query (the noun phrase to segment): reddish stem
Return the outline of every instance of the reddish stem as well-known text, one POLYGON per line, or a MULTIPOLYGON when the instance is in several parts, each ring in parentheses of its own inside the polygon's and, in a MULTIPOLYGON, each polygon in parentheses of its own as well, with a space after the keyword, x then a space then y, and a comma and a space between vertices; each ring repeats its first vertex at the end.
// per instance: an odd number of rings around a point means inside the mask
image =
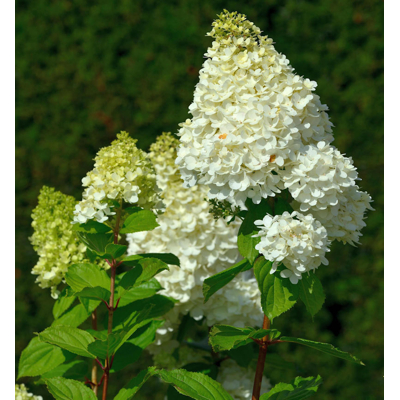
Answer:
MULTIPOLYGON (((256 371, 253 388, 252 400, 259 400, 260 396, 262 379, 264 370, 265 362, 269 342, 268 335, 263 338, 259 344, 259 354, 258 358, 256 371)), ((265 329, 270 329, 270 320, 264 315, 263 325, 262 328, 265 329)))
MULTIPOLYGON (((92 389, 95 395, 97 395, 97 391, 98 387, 97 382, 97 367, 96 360, 93 361, 91 376, 92 388, 92 389)), ((97 310, 94 310, 92 313, 92 326, 93 330, 97 330, 97 310)))

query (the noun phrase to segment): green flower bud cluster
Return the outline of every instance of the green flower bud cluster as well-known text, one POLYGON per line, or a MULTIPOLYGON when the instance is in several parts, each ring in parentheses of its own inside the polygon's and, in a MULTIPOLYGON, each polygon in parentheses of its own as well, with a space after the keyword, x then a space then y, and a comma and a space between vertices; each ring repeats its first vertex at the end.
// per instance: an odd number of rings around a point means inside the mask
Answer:
POLYGON ((83 199, 75 208, 74 222, 83 223, 91 219, 95 219, 99 222, 104 222, 113 214, 113 201, 130 203, 148 209, 157 208, 160 200, 159 195, 159 189, 156 183, 156 177, 154 168, 146 153, 136 147, 137 140, 131 138, 127 132, 121 132, 110 146, 102 148, 96 155, 94 168, 81 181, 86 188, 83 194, 83 199))
POLYGON ((246 19, 246 15, 240 14, 236 12, 229 12, 226 10, 218 16, 219 18, 212 23, 213 29, 206 35, 213 37, 218 44, 225 47, 235 43, 239 47, 245 49, 245 48, 249 49, 258 44, 258 42, 266 39, 261 36, 261 30, 251 22, 246 19))
POLYGON ((30 239, 35 251, 39 256, 39 260, 32 270, 32 274, 38 275, 36 282, 43 288, 51 288, 51 294, 54 299, 58 297, 57 285, 61 283, 70 264, 84 261, 86 247, 80 242, 72 228, 73 211, 77 202, 72 196, 68 196, 61 193, 50 187, 44 186, 41 190, 38 199, 38 206, 33 210, 32 217, 33 220, 32 225, 34 232, 30 239))

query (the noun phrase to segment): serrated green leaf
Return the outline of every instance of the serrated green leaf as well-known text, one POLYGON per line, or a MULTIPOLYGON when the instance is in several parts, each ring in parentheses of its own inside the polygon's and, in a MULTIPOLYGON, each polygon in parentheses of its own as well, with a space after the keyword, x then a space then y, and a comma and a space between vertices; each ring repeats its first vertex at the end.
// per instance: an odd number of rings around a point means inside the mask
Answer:
POLYGON ((45 382, 49 391, 54 397, 57 400, 97 400, 97 398, 92 390, 90 389, 81 382, 70 379, 66 379, 62 377, 54 377, 56 378, 45 379, 45 382))
POLYGON ((54 304, 52 312, 55 319, 59 318, 62 315, 71 307, 76 298, 75 296, 66 296, 66 293, 65 288, 61 294, 60 294, 58 298, 54 304))
POLYGON ((226 285, 235 278, 235 276, 242 272, 246 271, 252 268, 249 262, 245 259, 239 262, 233 266, 210 277, 204 280, 203 287, 204 302, 206 303, 213 294, 226 285))
POLYGON ((50 327, 45 330, 39 334, 39 339, 44 342, 54 345, 58 346, 75 354, 90 358, 95 358, 94 354, 91 353, 88 349, 89 344, 96 340, 86 331, 68 326, 57 326, 55 327, 50 327))
POLYGON ((214 364, 207 363, 201 362, 193 362, 191 363, 186 364, 181 368, 184 370, 191 372, 199 372, 206 375, 215 380, 218 374, 218 367, 214 364))
POLYGON ((322 383, 322 378, 318 375, 316 378, 312 377, 305 378, 297 377, 290 384, 284 383, 280 383, 276 385, 267 393, 261 396, 260 400, 303 400, 308 398, 312 396, 317 392, 318 388, 322 383))
POLYGON ((268 204, 267 199, 263 199, 258 205, 253 204, 251 200, 246 202, 246 206, 248 206, 248 211, 245 218, 240 227, 238 235, 238 240, 237 242, 239 251, 242 256, 249 261, 252 266, 259 253, 254 247, 260 242, 260 237, 253 237, 258 231, 258 229, 254 223, 257 220, 261 220, 268 214, 272 214, 272 210, 268 204))
MULTIPOLYGON (((87 309, 83 304, 78 304, 71 309, 67 311, 59 318, 54 320, 51 326, 56 326, 60 325, 67 326, 76 327, 80 325, 88 319, 94 309, 87 309)), ((99 303, 97 301, 97 306, 99 303)))
POLYGON ((45 379, 61 376, 68 379, 84 379, 84 378, 88 371, 88 363, 82 360, 76 360, 71 362, 60 365, 48 372, 42 375, 42 378, 47 378, 45 379))
MULTIPOLYGON (((121 298, 120 298, 119 307, 122 307, 131 303, 135 301, 151 297, 155 295, 158 291, 162 289, 162 287, 157 280, 153 278, 147 282, 145 282, 140 285, 136 287, 131 288, 122 292, 123 294, 121 298)), ((114 298, 118 299, 119 297, 117 297, 119 292, 117 292, 117 296, 114 298)))
POLYGON ((120 233, 124 234, 145 231, 149 231, 155 229, 159 225, 156 220, 156 215, 152 211, 140 209, 141 210, 136 210, 130 215, 126 218, 120 231, 120 233))
POLYGON ((138 313, 132 321, 122 329, 107 335, 107 339, 103 340, 96 340, 88 345, 88 350, 93 354, 101 359, 105 359, 109 356, 115 354, 122 345, 131 337, 133 333, 141 327, 150 321, 146 318, 148 314, 149 310, 144 309, 141 313, 138 313))
POLYGON ((158 259, 154 258, 145 258, 137 261, 137 265, 131 270, 125 273, 121 280, 119 281, 118 286, 127 289, 138 286, 145 282, 149 281, 151 279, 157 274, 165 270, 169 270, 168 265, 164 262, 158 259))
POLYGON ((107 302, 109 301, 111 294, 109 290, 98 286, 94 287, 87 287, 80 291, 75 293, 76 296, 82 298, 94 299, 99 300, 97 299, 103 300, 107 302))
POLYGON ((96 252, 96 256, 100 257, 98 258, 109 260, 116 259, 122 256, 126 252, 127 248, 127 246, 110 243, 106 246, 104 253, 102 252, 96 252))
POLYGON ((25 376, 36 376, 41 375, 55 368, 66 360, 65 353, 61 348, 40 341, 39 338, 35 337, 30 342, 26 348, 22 352, 19 363, 18 379, 25 376))
POLYGON ((167 264, 172 265, 180 266, 180 262, 178 258, 174 254, 170 253, 149 253, 145 254, 133 255, 128 256, 123 259, 123 263, 129 266, 137 265, 136 261, 145 258, 155 258, 160 260, 167 264))
POLYGON ((112 229, 108 226, 102 223, 98 222, 94 220, 89 220, 85 223, 81 224, 73 224, 72 226, 72 230, 91 234, 100 233, 107 233, 111 231, 112 229))
POLYGON ((261 303, 264 313, 271 321, 278 316, 287 311, 295 304, 298 298, 299 287, 291 283, 289 279, 281 278, 279 274, 279 270, 272 274, 270 274, 272 263, 263 257, 259 257, 254 264, 254 272, 261 294, 261 303))
POLYGON ((160 370, 156 372, 161 378, 165 382, 173 385, 178 392, 197 400, 233 400, 232 398, 219 383, 215 381, 208 376, 197 372, 189 372, 182 369, 172 370, 173 371, 160 370))
POLYGON ((114 400, 131 400, 133 397, 148 379, 155 374, 156 368, 154 367, 150 367, 145 370, 141 371, 137 376, 130 380, 128 384, 123 387, 118 393, 114 400))
POLYGON ((91 234, 93 233, 76 232, 79 238, 88 248, 97 253, 104 253, 107 245, 113 242, 114 236, 114 232, 108 233, 97 233, 91 234))
POLYGON ((249 343, 254 339, 261 339, 268 335, 272 341, 280 336, 280 332, 274 329, 256 329, 248 327, 244 328, 239 328, 227 325, 214 325, 210 332, 209 341, 215 352, 223 351, 227 351, 237 347, 245 345, 249 343))
POLYGON ((312 341, 306 339, 289 337, 282 337, 279 339, 285 342, 290 342, 304 345, 306 346, 330 355, 336 357, 359 364, 364 366, 365 365, 362 361, 348 353, 340 350, 336 348, 332 345, 327 343, 323 343, 312 341))
POLYGON ((149 319, 153 319, 159 317, 163 315, 173 308, 176 302, 176 300, 158 294, 151 297, 144 299, 136 301, 128 305, 123 307, 119 307, 114 313, 114 329, 116 330, 121 329, 132 322, 138 313, 145 308, 151 308, 151 309, 147 317, 149 319))
POLYGON ((325 294, 322 285, 320 281, 314 272, 311 272, 309 275, 305 274, 302 275, 302 279, 298 281, 299 289, 299 294, 300 298, 304 303, 308 312, 313 316, 321 309, 323 304, 325 300, 325 294))
POLYGON ((140 357, 144 349, 149 345, 154 342, 157 329, 163 325, 165 321, 163 320, 153 320, 148 324, 138 329, 121 347, 118 352, 115 356, 110 372, 112 373, 116 372, 137 361, 140 357))
POLYGON ((65 278, 68 284, 75 292, 79 292, 87 287, 96 287, 96 286, 104 288, 108 290, 110 289, 110 279, 106 272, 98 266, 94 264, 84 263, 79 263, 70 266, 66 274, 65 278))

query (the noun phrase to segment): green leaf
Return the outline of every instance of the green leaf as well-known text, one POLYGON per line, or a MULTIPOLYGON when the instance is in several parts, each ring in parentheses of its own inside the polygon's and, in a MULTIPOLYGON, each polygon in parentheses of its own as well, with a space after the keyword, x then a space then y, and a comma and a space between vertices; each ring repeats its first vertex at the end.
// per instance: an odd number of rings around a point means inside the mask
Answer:
POLYGON ((317 392, 318 388, 322 383, 322 378, 318 375, 316 378, 312 377, 304 378, 300 377, 296 377, 292 382, 288 384, 284 383, 280 383, 276 385, 267 393, 261 396, 260 400, 284 400, 288 399, 293 400, 301 400, 306 399, 312 396, 317 392))
POLYGON ((255 247, 260 241, 260 237, 252 237, 259 231, 254 223, 257 220, 262 220, 266 214, 272 214, 272 210, 268 204, 266 199, 262 199, 261 203, 257 205, 253 204, 251 200, 245 202, 248 208, 248 212, 239 230, 238 237, 238 247, 240 254, 252 264, 253 264, 256 258, 259 254, 255 247))
POLYGON ((95 339, 89 333, 85 331, 80 329, 67 326, 57 326, 55 327, 50 327, 45 330, 39 334, 39 338, 41 341, 49 343, 58 346, 71 352, 75 354, 90 358, 96 358, 92 353, 88 351, 88 347, 90 343, 94 342, 95 339))
POLYGON ((61 294, 60 294, 58 298, 54 304, 52 314, 53 312, 53 316, 56 320, 58 318, 66 312, 72 305, 76 298, 75 296, 66 296, 66 293, 65 288, 61 294))
POLYGON ((299 294, 300 298, 304 303, 308 312, 313 316, 321 309, 323 304, 325 300, 325 294, 321 283, 315 273, 311 272, 309 275, 305 274, 302 275, 302 279, 298 281, 299 289, 299 294))
POLYGON ((215 364, 211 364, 202 362, 193 362, 183 366, 182 369, 192 372, 199 372, 206 375, 215 380, 218 374, 218 368, 215 364))
POLYGON ((204 302, 207 302, 211 296, 235 278, 235 276, 242 272, 246 271, 252 268, 249 262, 245 259, 246 260, 242 260, 233 266, 210 277, 204 280, 203 287, 204 302))
POLYGON ((336 348, 332 345, 327 343, 322 343, 308 340, 300 338, 286 337, 281 337, 280 341, 281 340, 285 342, 290 342, 304 345, 314 349, 328 354, 332 356, 336 357, 362 365, 366 365, 357 358, 346 352, 344 352, 336 348))
POLYGON ((290 213, 290 214, 294 211, 290 204, 281 197, 277 197, 274 204, 274 215, 281 215, 286 211, 290 213))
MULTIPOLYGON (((121 291, 121 296, 119 304, 119 307, 122 307, 131 303, 138 300, 147 298, 151 297, 157 293, 162 287, 157 280, 154 278, 146 282, 145 282, 140 285, 136 287, 131 288, 127 290, 121 291)), ((118 300, 118 292, 116 298, 118 300)))
MULTIPOLYGON (((235 361, 240 366, 244 368, 248 368, 251 361, 258 356, 258 351, 257 354, 254 350, 254 348, 253 343, 249 343, 249 344, 234 348, 229 351, 229 357, 235 361)), ((268 360, 268 365, 270 365, 269 361, 269 357, 268 360)))
POLYGON ((60 325, 67 326, 76 327, 82 324, 91 314, 100 302, 95 303, 97 304, 92 303, 93 306, 95 306, 92 310, 92 308, 87 309, 84 305, 80 304, 77 305, 63 314, 60 318, 54 320, 51 326, 56 326, 60 325))
POLYGON ((114 400, 129 400, 133 398, 133 397, 143 385, 151 376, 155 374, 156 368, 154 367, 150 367, 145 370, 141 371, 137 376, 130 380, 128 384, 123 387, 118 393, 114 400))
POLYGON ((86 361, 80 360, 76 360, 71 362, 60 365, 48 372, 42 375, 42 378, 50 378, 62 376, 62 377, 70 379, 84 379, 84 378, 88 371, 88 365, 86 361))
POLYGON ((161 378, 165 382, 173 385, 178 392, 197 400, 233 400, 232 398, 219 383, 215 381, 208 376, 197 372, 189 372, 182 369, 172 370, 173 371, 160 370, 156 372, 161 378))
POLYGON ((136 301, 128 305, 123 307, 119 307, 114 313, 114 329, 116 330, 121 329, 125 326, 129 324, 136 318, 136 314, 141 312, 144 308, 151 307, 151 309, 147 317, 149 319, 153 319, 159 317, 163 315, 172 309, 176 302, 176 300, 158 294, 151 297, 144 299, 136 301))
POLYGON ((57 400, 97 400, 97 398, 92 390, 90 389, 82 383, 71 379, 66 379, 62 377, 54 377, 56 378, 45 379, 45 382, 49 391, 54 397, 57 400))
POLYGON ((270 274, 272 263, 263 257, 259 257, 254 264, 254 272, 261 294, 261 303, 264 313, 271 321, 276 317, 289 310, 296 302, 298 298, 299 287, 291 283, 289 279, 281 278, 279 274, 279 270, 272 274, 270 274))
POLYGON ((111 295, 110 291, 104 288, 97 286, 95 287, 87 287, 80 291, 75 293, 76 296, 82 298, 94 299, 99 300, 97 299, 103 300, 107 302, 109 301, 111 295))
POLYGON ((261 339, 269 334, 271 340, 273 340, 280 336, 280 332, 274 329, 256 329, 248 327, 244 328, 239 328, 227 325, 214 325, 210 332, 209 341, 215 352, 230 350, 236 347, 242 346, 249 343, 254 339, 261 339))
POLYGON ((163 320, 153 320, 148 324, 138 329, 121 347, 118 352, 115 356, 112 366, 111 373, 116 372, 137 361, 140 357, 144 349, 149 345, 154 342, 157 329, 163 325, 165 321, 163 320))
POLYGON ((133 255, 128 256, 123 259, 123 263, 129 266, 136 265, 136 261, 145 258, 155 258, 160 260, 167 264, 172 265, 180 266, 180 262, 178 258, 174 254, 170 253, 149 253, 145 254, 133 255))
POLYGON ((108 290, 110 289, 110 279, 106 272, 98 266, 94 264, 82 263, 77 264, 73 264, 68 270, 65 277, 68 284, 75 292, 79 292, 88 287, 96 287, 96 286, 104 288, 108 290))
POLYGON ((105 251, 103 252, 96 252, 96 254, 99 258, 109 260, 116 259, 122 256, 126 252, 127 248, 127 246, 110 243, 106 247, 105 251))
POLYGON ((125 234, 130 233, 153 230, 155 228, 159 225, 156 220, 156 215, 152 211, 139 209, 141 210, 134 211, 131 215, 129 215, 126 219, 120 231, 121 234, 125 234))
POLYGON ((100 233, 107 233, 111 231, 112 229, 108 226, 102 223, 93 220, 89 220, 85 223, 81 224, 73 224, 72 226, 72 230, 91 234, 100 233))
POLYGON ((114 232, 108 233, 95 233, 93 234, 89 233, 77 232, 77 234, 80 239, 88 248, 97 253, 104 253, 106 248, 108 244, 112 243, 114 238, 114 232))
POLYGON ((19 363, 18 379, 25 376, 36 376, 41 375, 55 368, 66 360, 65 353, 63 350, 58 347, 40 341, 38 337, 34 337, 30 342, 26 348, 22 352, 19 363))

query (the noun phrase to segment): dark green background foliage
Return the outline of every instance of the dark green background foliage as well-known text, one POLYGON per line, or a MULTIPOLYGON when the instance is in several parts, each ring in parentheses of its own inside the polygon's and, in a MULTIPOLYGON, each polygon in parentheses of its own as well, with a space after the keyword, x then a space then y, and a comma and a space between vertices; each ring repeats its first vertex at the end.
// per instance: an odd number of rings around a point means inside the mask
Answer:
MULTIPOLYGON (((205 36, 215 16, 225 8, 243 13, 275 41, 277 50, 286 54, 298 73, 318 82, 317 92, 330 108, 330 115, 335 127, 335 145, 343 152, 352 156, 363 180, 361 187, 371 193, 376 211, 370 213, 361 246, 357 248, 335 244, 329 257, 330 265, 317 271, 327 293, 327 300, 322 311, 312 320, 299 305, 276 320, 275 327, 287 335, 328 342, 358 356, 367 366, 362 367, 294 345, 271 348, 298 365, 297 373, 265 367, 273 383, 292 380, 295 373, 307 376, 319 373, 325 381, 316 397, 324 400, 353 398, 369 400, 383 398, 383 253, 383 148, 383 2, 375 0, 318 0, 219 1, 213 0, 189 1, 131 1, 46 0, 26 1, 18 0, 16 8, 16 87, 17 91, 16 114, 17 119, 16 154, 17 191, 16 270, 16 357, 34 334, 50 325, 52 301, 48 291, 38 288, 30 271, 37 259, 28 241, 31 234, 30 215, 41 186, 45 184, 77 197, 81 196, 80 180, 93 165, 92 159, 99 148, 109 144, 119 130, 126 130, 139 140, 139 146, 145 150, 161 131, 177 131, 179 123, 185 120, 205 51, 212 40, 205 36)), ((111 391, 127 382, 132 371, 113 377, 111 391)), ((154 398, 156 380, 150 388, 144 387, 137 398, 146 399, 154 398)), ((46 393, 40 388, 34 388, 36 394, 46 393)))

